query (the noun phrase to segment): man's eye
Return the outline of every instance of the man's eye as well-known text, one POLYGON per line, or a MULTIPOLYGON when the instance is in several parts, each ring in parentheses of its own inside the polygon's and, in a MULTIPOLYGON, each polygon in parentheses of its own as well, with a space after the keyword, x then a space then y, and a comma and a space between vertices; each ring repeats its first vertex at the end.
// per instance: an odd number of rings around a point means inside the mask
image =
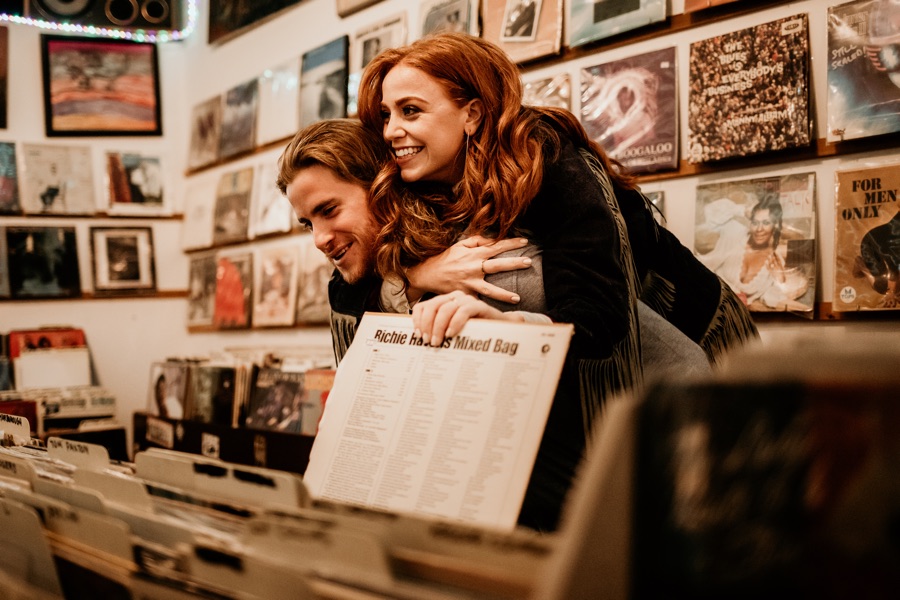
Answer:
POLYGON ((304 220, 300 219, 302 220, 298 220, 299 225, 301 230, 305 232, 311 232, 312 230, 312 224, 308 221, 304 220))

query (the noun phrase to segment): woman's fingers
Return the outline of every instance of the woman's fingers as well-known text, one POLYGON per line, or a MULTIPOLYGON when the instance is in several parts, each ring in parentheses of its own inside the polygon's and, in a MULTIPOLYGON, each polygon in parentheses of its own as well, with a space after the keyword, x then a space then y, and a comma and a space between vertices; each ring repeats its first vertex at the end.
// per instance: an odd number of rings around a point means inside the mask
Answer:
POLYGON ((487 282, 482 282, 479 287, 479 293, 482 297, 512 304, 516 304, 520 301, 520 297, 516 294, 505 289, 487 282))
POLYGON ((532 265, 532 259, 529 257, 504 257, 502 258, 493 258, 485 259, 482 265, 483 273, 486 275, 509 271, 525 269, 532 265))

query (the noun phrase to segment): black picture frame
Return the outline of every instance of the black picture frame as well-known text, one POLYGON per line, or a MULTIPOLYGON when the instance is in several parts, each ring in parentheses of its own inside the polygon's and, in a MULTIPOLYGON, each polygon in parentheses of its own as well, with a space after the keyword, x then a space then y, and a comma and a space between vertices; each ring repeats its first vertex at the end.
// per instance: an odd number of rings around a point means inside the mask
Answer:
POLYGON ((101 226, 90 228, 94 290, 94 296, 128 296, 144 294, 152 294, 156 292, 155 262, 152 227, 120 227, 101 226))
POLYGON ((274 17, 279 13, 299 3, 302 0, 256 0, 252 2, 238 2, 234 0, 209 0, 208 44, 222 44, 244 33, 253 27, 274 17))
POLYGON ((157 48, 155 44, 103 38, 82 38, 45 34, 41 35, 45 126, 47 137, 96 136, 160 136, 162 132, 161 105, 157 48))

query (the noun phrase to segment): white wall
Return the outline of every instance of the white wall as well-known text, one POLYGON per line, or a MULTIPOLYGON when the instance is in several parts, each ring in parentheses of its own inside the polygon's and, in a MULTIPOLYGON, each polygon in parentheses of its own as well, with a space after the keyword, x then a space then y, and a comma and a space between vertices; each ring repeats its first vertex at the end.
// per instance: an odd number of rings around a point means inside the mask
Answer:
MULTIPOLYGON (((160 64, 164 136, 157 138, 118 138, 53 139, 51 143, 88 144, 94 151, 98 204, 102 204, 102 154, 107 148, 161 153, 167 164, 167 190, 174 196, 176 210, 182 206, 191 109, 198 103, 262 73, 266 69, 347 33, 406 10, 411 39, 418 36, 418 4, 405 0, 384 0, 342 20, 336 13, 335 0, 305 0, 275 18, 219 46, 206 45, 207 2, 201 2, 198 27, 193 36, 182 42, 160 45, 160 64)), ((232 346, 263 346, 330 345, 326 328, 188 334, 185 323, 186 300, 179 299, 63 300, 0 303, 0 331, 61 323, 82 327, 86 331, 101 382, 119 397, 119 419, 129 424, 132 412, 144 406, 151 362, 168 356, 197 354, 232 346)), ((748 16, 581 57, 562 65, 528 68, 527 77, 567 69, 574 83, 579 81, 579 68, 676 44, 678 50, 682 107, 687 101, 685 57, 690 43, 724 31, 802 12, 810 13, 816 118, 822 124, 825 118, 825 7, 842 1, 807 0, 780 5, 748 16)), ((693 202, 695 185, 710 181, 763 174, 816 171, 819 186, 820 248, 833 247, 833 171, 851 165, 898 160, 899 151, 885 151, 832 159, 789 164, 782 168, 754 168, 646 184, 646 190, 665 189, 669 226, 689 248, 693 242, 693 202)), ((10 52, 9 97, 9 128, 0 134, 0 141, 44 142, 39 30, 29 27, 9 24, 10 52)), ((900 332, 900 320, 856 322, 811 322, 800 319, 762 323, 763 343, 773 345, 807 332, 831 338, 855 331, 876 338, 900 332)), ((162 290, 186 290, 188 261, 181 251, 181 221, 154 221, 158 287, 162 290)), ((79 228, 82 286, 90 290, 91 275, 86 231, 89 225, 106 223, 84 219, 60 219, 79 228)), ((821 272, 817 301, 831 301, 832 258, 826 249, 820 258, 821 272)), ((22 218, 0 218, 0 225, 21 222, 22 218)), ((683 0, 672 0, 674 12, 681 12, 683 0)), ((688 139, 682 109, 682 144, 688 139)), ((40 223, 55 224, 58 220, 42 219, 40 223)), ((130 224, 125 220, 115 220, 114 224, 130 224)), ((574 112, 579 110, 576 93, 574 112)))

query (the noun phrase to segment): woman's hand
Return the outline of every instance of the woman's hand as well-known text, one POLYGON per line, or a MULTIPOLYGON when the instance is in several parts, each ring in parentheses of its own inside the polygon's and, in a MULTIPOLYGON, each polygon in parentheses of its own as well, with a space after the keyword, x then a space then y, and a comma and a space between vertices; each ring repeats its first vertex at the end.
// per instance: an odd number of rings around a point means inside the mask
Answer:
POLYGON ((413 309, 413 322, 416 336, 422 338, 424 343, 437 347, 443 343, 444 339, 452 337, 459 333, 467 321, 471 318, 484 318, 513 321, 524 321, 522 314, 515 312, 502 312, 478 299, 455 290, 449 294, 444 294, 419 303, 413 309))
POLYGON ((407 274, 410 284, 407 295, 410 300, 417 300, 426 292, 444 294, 457 291, 472 295, 481 295, 495 300, 516 304, 521 299, 515 294, 485 281, 484 275, 527 268, 531 265, 533 259, 526 257, 515 257, 493 258, 498 255, 508 251, 522 248, 528 244, 527 239, 519 238, 496 240, 476 235, 461 240, 440 254, 429 259, 418 265, 407 270, 407 274))

